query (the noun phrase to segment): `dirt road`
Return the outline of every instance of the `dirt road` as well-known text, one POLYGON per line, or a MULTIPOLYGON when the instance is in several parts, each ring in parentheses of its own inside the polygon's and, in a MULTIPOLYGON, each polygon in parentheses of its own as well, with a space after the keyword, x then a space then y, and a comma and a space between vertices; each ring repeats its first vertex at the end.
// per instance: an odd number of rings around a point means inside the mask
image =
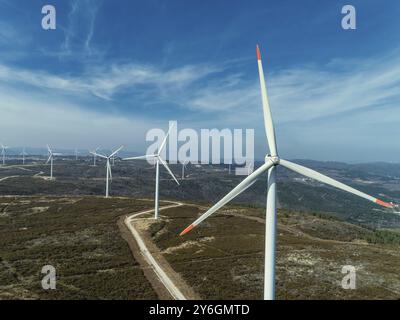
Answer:
MULTIPOLYGON (((154 272, 157 276, 160 281, 168 291, 175 300, 185 300, 187 299, 178 287, 174 283, 171 279, 156 260, 148 249, 145 243, 141 237, 139 233, 135 228, 133 222, 140 216, 154 212, 154 208, 150 210, 147 210, 127 216, 124 220, 125 224, 130 231, 134 237, 138 245, 140 252, 143 256, 148 264, 152 268, 154 272)), ((174 204, 166 206, 160 208, 159 211, 165 210, 176 207, 183 206, 184 204, 180 202, 167 201, 174 204)))

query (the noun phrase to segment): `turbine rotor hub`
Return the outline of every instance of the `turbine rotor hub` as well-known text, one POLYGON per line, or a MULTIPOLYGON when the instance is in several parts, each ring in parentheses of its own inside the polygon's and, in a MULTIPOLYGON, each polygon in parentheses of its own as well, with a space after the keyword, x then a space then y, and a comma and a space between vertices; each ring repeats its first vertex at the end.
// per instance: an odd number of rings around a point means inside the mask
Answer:
POLYGON ((268 155, 265 157, 265 162, 270 161, 272 162, 274 166, 278 165, 280 161, 279 157, 278 156, 274 156, 268 155))

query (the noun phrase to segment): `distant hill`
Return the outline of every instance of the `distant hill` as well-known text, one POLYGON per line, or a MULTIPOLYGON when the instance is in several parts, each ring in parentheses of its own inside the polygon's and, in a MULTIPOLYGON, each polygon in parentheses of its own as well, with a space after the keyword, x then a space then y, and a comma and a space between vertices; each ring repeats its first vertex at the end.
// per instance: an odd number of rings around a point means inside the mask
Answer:
MULTIPOLYGON (((81 157, 76 162, 73 157, 68 158, 56 157, 54 164, 55 181, 49 181, 43 178, 49 174, 49 167, 43 164, 42 160, 33 160, 28 157, 26 166, 22 167, 20 161, 14 160, 8 162, 6 167, 0 167, 0 178, 10 177, 0 183, 0 195, 104 195, 105 175, 104 162, 98 161, 98 167, 92 167, 92 157, 81 157)), ((362 199, 311 180, 279 167, 278 172, 278 197, 279 207, 301 211, 325 212, 347 221, 378 228, 400 228, 400 216, 362 199)), ((385 163, 351 164, 336 162, 324 162, 308 160, 294 160, 294 162, 307 166, 367 193, 395 203, 400 203, 400 164, 385 163)), ((160 198, 203 202, 209 205, 217 201, 244 179, 244 176, 229 175, 227 165, 208 165, 196 166, 189 164, 186 170, 186 177, 178 187, 161 167, 160 198)), ((154 189, 155 169, 145 161, 124 161, 118 160, 113 168, 113 180, 111 186, 111 195, 117 196, 153 197, 154 189)), ((264 206, 266 194, 266 178, 263 178, 232 202, 252 206, 264 206)), ((178 178, 181 176, 181 164, 170 166, 178 178)))

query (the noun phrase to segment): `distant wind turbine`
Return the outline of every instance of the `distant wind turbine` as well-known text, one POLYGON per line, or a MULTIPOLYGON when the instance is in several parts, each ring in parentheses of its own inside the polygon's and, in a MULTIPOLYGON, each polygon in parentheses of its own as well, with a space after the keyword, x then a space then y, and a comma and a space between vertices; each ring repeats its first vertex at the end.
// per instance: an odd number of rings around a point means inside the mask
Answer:
POLYGON ((106 159, 106 190, 105 197, 108 198, 109 196, 109 183, 110 179, 112 182, 112 174, 110 162, 110 159, 118 153, 123 147, 123 145, 113 152, 108 156, 96 153, 97 152, 91 152, 93 155, 106 159))
POLYGON ((178 185, 180 184, 168 166, 166 162, 166 161, 161 158, 161 153, 166 144, 167 139, 169 135, 170 131, 173 126, 172 124, 167 134, 161 144, 156 153, 151 155, 147 155, 136 157, 131 157, 122 159, 125 160, 131 160, 142 159, 142 160, 146 159, 151 158, 155 161, 156 167, 156 173, 155 194, 155 219, 158 219, 159 215, 159 163, 161 163, 172 177, 178 185))
POLYGON ((49 157, 47 161, 46 160, 46 164, 48 164, 50 160, 50 178, 52 181, 53 177, 53 159, 54 155, 50 147, 48 146, 50 145, 47 145, 47 149, 49 154, 49 157))
POLYGON ((5 165, 6 155, 6 149, 10 148, 9 147, 2 144, 1 143, 2 153, 2 163, 3 167, 5 165))
POLYGON ((25 150, 25 149, 24 147, 20 155, 22 156, 22 160, 24 166, 25 164, 25 157, 27 154, 25 150))
POLYGON ((257 55, 264 119, 267 141, 269 146, 270 154, 265 156, 265 163, 246 178, 230 192, 206 212, 180 233, 181 236, 187 233, 215 212, 233 199, 254 184, 264 173, 268 172, 267 199, 266 210, 265 249, 264 282, 264 300, 271 300, 275 298, 275 273, 276 231, 277 219, 276 196, 276 166, 281 165, 297 173, 358 196, 373 202, 387 208, 394 208, 393 203, 388 203, 364 193, 324 175, 315 171, 305 167, 280 158, 278 155, 275 137, 275 133, 269 104, 259 48, 258 45, 256 49, 257 55))

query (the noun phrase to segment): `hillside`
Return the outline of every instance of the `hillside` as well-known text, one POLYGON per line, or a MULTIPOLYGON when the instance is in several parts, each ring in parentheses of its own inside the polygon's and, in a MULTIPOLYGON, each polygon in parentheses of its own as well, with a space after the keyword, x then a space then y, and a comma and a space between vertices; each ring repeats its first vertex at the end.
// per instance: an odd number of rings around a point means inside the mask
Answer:
MULTIPOLYGON (((278 171, 278 201, 279 207, 287 209, 328 213, 350 222, 378 228, 400 228, 400 216, 357 197, 302 177, 279 166, 278 171)), ((55 180, 50 182, 46 177, 49 173, 49 167, 39 162, 28 161, 27 166, 22 166, 16 162, 9 162, 7 167, 0 167, 0 195, 104 195, 105 171, 104 162, 99 161, 97 167, 92 167, 92 158, 86 157, 76 161, 70 158, 56 158, 54 170, 55 180)), ((308 166, 365 192, 395 203, 400 203, 400 164, 349 164, 299 160, 295 162, 308 166)), ((161 171, 160 198, 210 203, 216 202, 240 182, 245 177, 228 174, 227 166, 215 165, 204 165, 200 167, 188 164, 186 177, 178 188, 162 167, 161 171)), ((145 161, 117 161, 113 169, 113 180, 111 186, 111 196, 154 197, 155 169, 145 161)), ((258 205, 262 206, 265 202, 265 189, 266 181, 264 177, 251 188, 234 200, 234 203, 258 205)), ((181 165, 170 165, 178 178, 181 174, 181 165)))
POLYGON ((143 271, 133 257, 128 245, 122 237, 121 232, 117 225, 118 218, 126 214, 148 208, 151 202, 128 199, 115 199, 108 201, 102 198, 92 197, 0 197, 0 299, 156 299, 157 295, 144 275, 143 271), (40 271, 45 264, 55 266, 57 275, 56 290, 43 290, 40 283, 44 275, 40 271))
MULTIPOLYGON (((317 214, 303 213, 280 209, 278 227, 277 272, 277 299, 400 299, 400 280, 398 276, 400 237, 400 233, 374 231, 317 214), (356 269, 356 290, 345 290, 340 286, 344 276, 341 271, 344 265, 353 265, 356 269)), ((187 206, 164 211, 162 221, 152 223, 142 230, 155 242, 161 253, 171 265, 202 298, 211 299, 262 299, 263 280, 264 232, 263 210, 240 207, 230 207, 212 217, 183 237, 178 237, 179 232, 196 218, 201 210, 195 206, 187 206)))
MULTIPOLYGON (((124 216, 153 207, 152 201, 137 200, 132 198, 72 197, 17 197, 0 197, 0 299, 156 299, 158 295, 145 274, 146 270, 133 257, 125 240, 127 236, 117 224, 124 216), (40 272, 42 267, 48 264, 55 266, 57 271, 57 290, 46 291, 41 289, 40 282, 43 276, 40 272)), ((400 284, 396 268, 400 263, 400 233, 370 229, 347 223, 325 215, 283 210, 279 210, 277 282, 278 299, 398 299, 400 295, 400 284), (354 265, 357 270, 357 290, 343 290, 340 286, 342 265, 354 265)), ((153 220, 150 213, 141 225, 141 234, 158 247, 155 257, 160 253, 202 299, 261 299, 263 278, 264 224, 264 209, 241 206, 229 206, 184 237, 178 237, 179 232, 207 208, 199 205, 186 206, 162 211, 160 221, 153 220)))

